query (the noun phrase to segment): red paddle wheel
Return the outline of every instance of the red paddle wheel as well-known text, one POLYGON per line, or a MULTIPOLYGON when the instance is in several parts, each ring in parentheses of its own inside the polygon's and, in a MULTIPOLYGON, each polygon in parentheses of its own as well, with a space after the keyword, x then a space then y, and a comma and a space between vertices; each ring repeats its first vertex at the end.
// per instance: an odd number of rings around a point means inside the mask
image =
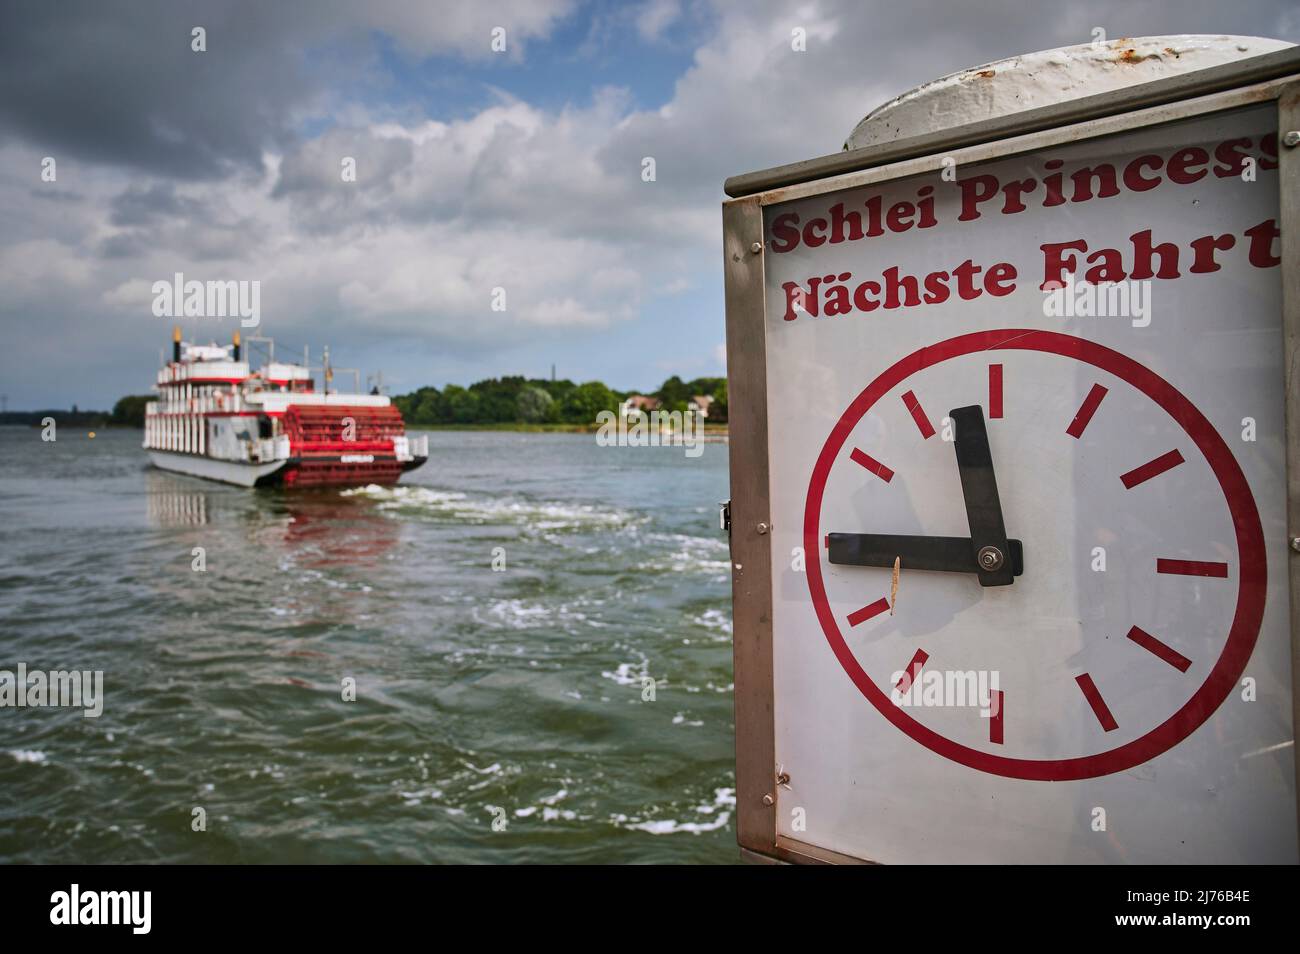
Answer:
POLYGON ((282 421, 283 433, 289 437, 291 459, 283 474, 285 486, 307 486, 385 484, 395 484, 403 471, 403 463, 396 458, 394 439, 404 435, 404 423, 397 407, 291 405, 285 412, 282 421))

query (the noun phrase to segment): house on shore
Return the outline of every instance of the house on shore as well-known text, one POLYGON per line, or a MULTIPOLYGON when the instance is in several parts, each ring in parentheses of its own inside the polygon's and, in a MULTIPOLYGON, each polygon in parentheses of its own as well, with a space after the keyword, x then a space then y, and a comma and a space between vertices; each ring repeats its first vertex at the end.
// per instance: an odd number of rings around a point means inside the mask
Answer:
POLYGON ((637 416, 660 408, 661 402, 656 398, 638 394, 630 394, 619 406, 619 416, 625 419, 637 416))

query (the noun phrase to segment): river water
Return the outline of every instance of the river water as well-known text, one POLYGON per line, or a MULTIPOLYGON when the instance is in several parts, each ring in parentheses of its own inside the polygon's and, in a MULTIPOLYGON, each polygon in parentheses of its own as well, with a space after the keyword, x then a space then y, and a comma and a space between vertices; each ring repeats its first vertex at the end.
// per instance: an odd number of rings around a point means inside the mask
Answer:
POLYGON ((735 850, 730 600, 726 544, 717 528, 717 501, 727 497, 726 446, 712 443, 694 460, 678 448, 599 448, 592 435, 433 432, 428 464, 394 488, 285 493, 232 488, 148 469, 136 431, 62 432, 47 444, 36 429, 4 427, 0 437, 0 670, 103 670, 104 703, 98 719, 71 708, 0 708, 0 862, 733 862, 735 850), (355 701, 344 700, 344 680, 355 680, 355 701))

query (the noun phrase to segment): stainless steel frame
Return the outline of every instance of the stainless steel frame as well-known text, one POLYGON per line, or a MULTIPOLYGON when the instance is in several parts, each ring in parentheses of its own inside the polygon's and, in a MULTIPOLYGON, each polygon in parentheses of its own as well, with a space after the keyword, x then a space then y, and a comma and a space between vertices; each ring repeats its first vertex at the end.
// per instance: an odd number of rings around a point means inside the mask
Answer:
MULTIPOLYGON (((1280 215, 1283 298, 1283 328, 1287 487, 1287 532, 1289 539, 1289 570, 1291 601, 1293 716, 1293 746, 1296 726, 1300 726, 1300 145, 1280 147, 1279 164, 1280 215)), ((1300 138, 1300 80, 1283 87, 1278 98, 1279 140, 1293 132, 1300 138)), ((1297 789, 1300 793, 1300 758, 1296 758, 1297 789)))
MULTIPOLYGON (((763 207, 785 201, 933 171, 949 156, 962 166, 1124 131, 1276 100, 1279 113, 1279 167, 1287 449, 1288 539, 1291 608, 1293 727, 1300 721, 1300 627, 1300 146, 1281 145, 1289 131, 1300 133, 1300 49, 1291 49, 1118 91, 866 149, 847 152, 727 179, 723 214, 724 263, 730 420, 731 526, 737 779, 737 836, 744 860, 807 863, 864 863, 858 859, 776 835, 776 812, 780 797, 775 761, 768 427, 763 258, 763 207)), ((1300 792, 1300 762, 1297 758, 1297 788, 1300 792)))

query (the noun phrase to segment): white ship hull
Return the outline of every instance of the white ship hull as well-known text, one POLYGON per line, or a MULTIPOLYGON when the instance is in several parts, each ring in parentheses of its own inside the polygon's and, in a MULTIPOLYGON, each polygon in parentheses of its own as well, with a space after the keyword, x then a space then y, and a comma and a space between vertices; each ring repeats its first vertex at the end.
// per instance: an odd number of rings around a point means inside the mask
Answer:
POLYGON ((282 460, 261 464, 242 463, 215 459, 191 454, 154 450, 150 450, 149 454, 153 464, 161 469, 245 487, 252 487, 285 466, 287 461, 282 460))

